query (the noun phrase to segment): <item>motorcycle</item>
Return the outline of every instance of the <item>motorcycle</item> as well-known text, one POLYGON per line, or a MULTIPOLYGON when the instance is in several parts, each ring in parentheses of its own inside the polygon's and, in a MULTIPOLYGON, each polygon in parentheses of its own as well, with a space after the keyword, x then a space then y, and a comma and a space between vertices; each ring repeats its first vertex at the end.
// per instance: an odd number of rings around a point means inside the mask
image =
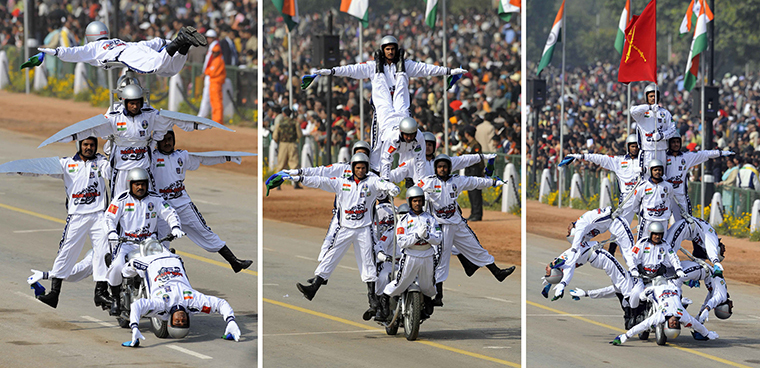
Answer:
MULTIPOLYGON (((652 332, 654 332, 657 345, 665 345, 667 341, 667 337, 665 333, 665 326, 668 321, 652 326, 638 334, 639 340, 647 340, 652 332)), ((666 276, 657 274, 649 275, 642 274, 640 277, 644 283, 645 287, 646 287, 652 284, 659 284, 664 283, 670 280, 679 279, 677 275, 666 276)), ((657 313, 657 304, 649 300, 645 301, 640 301, 646 305, 646 315, 641 314, 637 316, 634 325, 636 325, 642 322, 646 319, 657 313)))
MULTIPOLYGON (((121 314, 116 317, 118 324, 123 328, 129 328, 130 320, 131 305, 133 301, 143 298, 148 298, 148 286, 145 280, 138 275, 130 278, 123 278, 121 292, 119 296, 121 300, 121 314)), ((126 255, 126 259, 127 263, 133 259, 152 255, 164 252, 170 252, 161 244, 164 242, 171 242, 175 236, 169 235, 159 240, 152 238, 148 238, 138 243, 138 247, 126 255)), ((151 317, 151 328, 157 338, 165 338, 169 336, 167 326, 167 322, 155 317, 151 317)), ((119 237, 120 244, 128 242, 132 242, 131 238, 119 237)))

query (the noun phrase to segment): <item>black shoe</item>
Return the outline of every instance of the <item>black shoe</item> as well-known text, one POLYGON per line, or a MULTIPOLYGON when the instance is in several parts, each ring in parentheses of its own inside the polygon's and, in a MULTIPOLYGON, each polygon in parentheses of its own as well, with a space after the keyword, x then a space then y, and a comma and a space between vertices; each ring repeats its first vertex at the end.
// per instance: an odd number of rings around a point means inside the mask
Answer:
POLYGON ((308 285, 304 285, 297 282, 297 288, 303 295, 307 300, 311 301, 316 294, 318 290, 325 280, 319 276, 314 277, 314 282, 308 285))
POLYGON ((295 183, 294 185, 294 189, 303 189, 303 187, 299 184, 301 183, 295 183))
POLYGON ((106 281, 98 281, 95 288, 94 293, 94 302, 96 307, 100 307, 104 310, 108 309, 112 305, 113 301, 108 291, 108 285, 106 281))
POLYGON ((433 306, 438 307, 443 307, 443 303, 442 301, 443 297, 443 293, 442 282, 438 282, 440 283, 436 283, 436 289, 437 293, 435 297, 432 301, 433 301, 433 306))
POLYGON ((217 252, 222 256, 230 265, 235 273, 237 273, 244 269, 246 269, 252 265, 252 260, 239 260, 226 245, 217 252))
POLYGON ((109 313, 110 316, 120 316, 121 312, 121 284, 116 286, 110 286, 113 301, 112 302, 111 307, 109 313))
POLYGON ((190 26, 186 26, 181 29, 180 32, 184 31, 188 42, 193 46, 207 46, 208 44, 206 37, 202 34, 197 31, 194 27, 190 26))
POLYGON ((478 266, 473 263, 462 254, 461 253, 456 255, 462 265, 467 276, 470 277, 479 269, 479 266, 478 266))
POLYGON ((514 272, 514 271, 516 267, 514 266, 509 267, 504 269, 500 269, 494 263, 487 265, 487 267, 498 281, 501 282, 514 272))
POLYGON ((46 294, 37 296, 37 299, 53 308, 56 308, 59 300, 60 291, 63 279, 58 278, 51 278, 51 287, 50 291, 46 294))
POLYGON ((396 65, 396 73, 405 73, 405 51, 403 48, 399 48, 398 51, 398 55, 396 65))
POLYGON ((376 50, 374 54, 374 58, 376 65, 376 73, 383 73, 384 71, 385 58, 382 50, 376 50))
POLYGON ((467 220, 469 222, 475 222, 482 221, 482 218, 480 217, 468 217, 467 220))

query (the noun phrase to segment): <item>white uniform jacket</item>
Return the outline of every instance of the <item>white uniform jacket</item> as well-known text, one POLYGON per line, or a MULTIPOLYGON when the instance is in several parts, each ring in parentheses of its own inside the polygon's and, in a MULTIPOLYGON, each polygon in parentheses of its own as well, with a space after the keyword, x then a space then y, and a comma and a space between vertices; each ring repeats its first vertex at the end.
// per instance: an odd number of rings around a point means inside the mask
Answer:
POLYGON ((398 187, 395 185, 376 176, 368 176, 363 180, 356 180, 353 178, 347 178, 333 177, 331 178, 303 176, 302 183, 306 186, 314 188, 318 188, 329 192, 336 193, 336 199, 340 224, 343 227, 355 229, 374 225, 372 210, 377 197, 381 195, 381 191, 388 191, 398 187))
MULTIPOLYGON (((581 215, 575 223, 576 233, 573 239, 572 248, 579 252, 574 255, 578 256, 581 252, 581 244, 590 240, 602 233, 608 231, 615 236, 624 258, 629 267, 633 265, 633 259, 631 251, 634 241, 633 235, 626 222, 621 218, 612 219, 612 207, 608 207, 591 210, 581 215)), ((576 262, 576 259, 569 259, 568 262, 576 262)))
POLYGON ((674 122, 673 124, 671 113, 665 109, 656 105, 650 105, 645 104, 632 106, 630 110, 631 116, 636 123, 640 149, 647 151, 652 151, 659 150, 664 151, 668 149, 668 139, 677 131, 674 122))
POLYGON ((459 176, 455 174, 451 176, 445 181, 434 175, 428 176, 419 181, 417 185, 423 189, 427 194, 427 205, 431 214, 435 217, 439 224, 457 224, 462 223, 463 219, 461 215, 461 210, 458 205, 457 198, 462 191, 477 189, 484 189, 494 185, 496 179, 464 176, 459 176))
POLYGON ((391 166, 393 162, 393 153, 399 153, 399 162, 404 162, 414 159, 414 174, 420 177, 425 177, 425 143, 423 133, 418 129, 414 140, 408 143, 402 140, 398 126, 383 134, 381 155, 380 176, 386 180, 390 179, 391 166))
POLYGON ((128 192, 123 192, 115 199, 111 203, 105 215, 105 219, 109 234, 116 233, 117 224, 121 226, 121 232, 120 236, 131 238, 136 242, 143 240, 149 237, 155 237, 157 226, 158 216, 169 224, 171 228, 180 228, 180 222, 175 210, 162 198, 158 194, 151 192, 141 200, 135 198, 128 192))
POLYGON ((417 215, 410 211, 407 215, 402 216, 396 229, 397 243, 404 254, 417 257, 427 257, 435 255, 434 245, 440 244, 442 240, 442 232, 440 226, 432 215, 426 212, 417 215), (427 233, 424 237, 420 235, 423 229, 427 229, 427 233))
MULTIPOLYGON (((424 176, 420 177, 416 177, 414 169, 416 162, 416 158, 411 159, 400 163, 398 167, 392 170, 390 174, 390 181, 396 183, 397 183, 406 178, 411 177, 415 183, 424 177, 432 175, 435 175, 434 160, 424 160, 424 176)), ((484 159, 482 154, 466 154, 466 155, 450 157, 452 166, 450 171, 455 172, 480 162, 484 159)))
MULTIPOLYGON (((344 77, 348 77, 356 79, 364 79, 368 78, 372 80, 377 77, 375 61, 371 60, 363 63, 341 66, 332 68, 335 76, 344 77)), ((405 59, 405 69, 408 77, 424 77, 450 75, 451 68, 427 64, 405 59)), ((384 65, 384 71, 383 75, 389 88, 393 89, 395 85, 396 71, 396 65, 393 63, 384 65)), ((395 92, 391 89, 391 93, 395 92)))
POLYGON ((151 169, 155 182, 156 191, 167 201, 174 207, 178 207, 190 203, 191 199, 185 189, 184 182, 186 171, 197 170, 201 164, 210 165, 221 164, 230 160, 232 156, 205 157, 193 155, 187 151, 183 150, 176 150, 167 155, 155 149, 152 157, 153 163, 151 169))
POLYGON ((650 221, 669 221, 672 212, 671 203, 674 191, 672 185, 668 182, 664 180, 658 184, 653 182, 651 178, 644 182, 635 190, 633 198, 634 200, 634 208, 640 208, 639 216, 650 221))
POLYGON ((596 164, 607 170, 613 171, 617 177, 618 181, 618 188, 620 192, 620 202, 635 187, 641 172, 640 161, 639 157, 633 158, 628 154, 624 155, 616 156, 597 154, 584 154, 582 159, 596 164))
POLYGON ((671 184, 674 190, 674 200, 685 205, 687 203, 688 193, 687 185, 688 181, 687 175, 690 168, 707 161, 708 159, 720 157, 722 151, 716 150, 692 152, 677 152, 675 156, 669 153, 666 157, 665 170, 663 177, 671 184))
POLYGON ((679 258, 668 243, 662 242, 658 244, 654 244, 647 238, 641 238, 634 246, 632 251, 635 264, 643 266, 645 272, 655 273, 661 265, 673 267, 676 271, 682 268, 679 258))
POLYGON ((106 157, 98 153, 93 160, 83 161, 79 154, 72 157, 65 157, 59 159, 64 172, 63 179, 67 197, 66 204, 68 214, 86 214, 104 211, 107 205, 106 178, 110 176, 110 166, 106 157))
POLYGON ((183 306, 188 314, 207 313, 220 313, 226 321, 234 320, 234 311, 225 299, 205 295, 192 289, 186 275, 184 267, 179 257, 167 252, 134 259, 122 270, 123 277, 132 277, 139 274, 148 284, 149 299, 138 299, 132 303, 130 314, 130 326, 133 328, 138 326, 139 320, 142 316, 159 318, 165 321, 169 320, 171 308, 178 305, 183 306))
POLYGON ((672 225, 667 234, 666 241, 676 253, 681 247, 682 241, 692 241, 695 247, 694 256, 700 258, 707 259, 714 264, 720 262, 719 255, 720 254, 719 239, 717 234, 713 227, 706 221, 699 218, 694 218, 694 225, 690 225, 683 219, 678 221, 672 225))

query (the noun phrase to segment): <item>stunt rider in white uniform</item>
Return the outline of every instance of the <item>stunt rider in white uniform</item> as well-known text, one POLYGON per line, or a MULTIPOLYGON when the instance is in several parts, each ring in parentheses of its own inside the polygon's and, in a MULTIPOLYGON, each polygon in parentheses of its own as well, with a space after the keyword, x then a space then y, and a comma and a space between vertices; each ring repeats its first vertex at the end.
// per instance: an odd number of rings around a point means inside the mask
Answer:
POLYGON ((84 62, 97 67, 107 68, 107 62, 120 62, 130 69, 142 74, 154 73, 162 77, 170 77, 179 73, 185 63, 190 46, 206 46, 207 42, 204 36, 200 34, 192 27, 183 27, 172 42, 158 37, 150 41, 132 42, 127 42, 117 39, 109 39, 109 31, 105 24, 99 21, 93 21, 87 27, 85 31, 88 43, 84 46, 68 47, 58 47, 54 49, 44 48, 38 50, 44 53, 55 56, 66 62, 84 62))
POLYGON ((315 276, 312 283, 305 285, 298 283, 297 287, 308 300, 312 300, 320 286, 328 279, 349 247, 353 242, 358 266, 361 271, 361 278, 367 285, 370 302, 370 308, 377 310, 378 304, 374 291, 377 274, 374 247, 376 239, 374 232, 373 206, 381 191, 386 191, 393 197, 401 191, 397 186, 375 176, 368 176, 369 164, 369 157, 362 153, 357 153, 352 156, 351 162, 353 175, 351 178, 335 177, 331 178, 298 176, 292 177, 293 181, 302 183, 306 186, 316 188, 335 193, 340 218, 337 232, 333 243, 314 272, 315 276))
POLYGON ((668 147, 668 140, 677 130, 673 121, 671 113, 664 108, 659 106, 660 97, 660 93, 654 84, 650 84, 645 89, 646 104, 631 106, 630 113, 636 124, 640 149, 644 152, 641 158, 643 161, 642 166, 648 165, 649 161, 655 159, 665 162, 666 151, 668 147))
POLYGON ((132 331, 132 340, 121 345, 135 347, 139 346, 139 339, 145 339, 138 329, 140 317, 156 317, 167 322, 167 331, 172 338, 183 338, 189 333, 190 323, 189 318, 191 314, 204 313, 220 313, 227 323, 223 338, 238 341, 241 333, 235 320, 234 311, 226 300, 198 292, 191 287, 183 263, 179 257, 169 252, 164 247, 158 247, 145 256, 140 256, 131 260, 122 270, 122 276, 127 277, 141 276, 148 284, 148 299, 138 299, 132 302, 130 312, 130 327, 132 331))
MULTIPOLYGON (((648 226, 651 222, 661 224, 664 229, 666 229, 673 210, 672 205, 674 191, 672 185, 663 179, 664 167, 662 161, 655 159, 650 161, 648 165, 649 179, 640 184, 634 192, 632 199, 634 203, 634 208, 639 209, 638 219, 639 223, 638 239, 640 240, 649 236, 648 226)), ((683 206, 679 210, 683 211, 683 206)))
POLYGON ((36 298, 55 309, 58 303, 62 281, 70 276, 85 242, 85 237, 89 235, 92 243, 95 260, 92 268, 93 278, 96 283, 94 302, 97 306, 108 307, 113 301, 108 294, 105 259, 108 249, 103 212, 107 205, 106 179, 109 175, 110 167, 107 159, 102 155, 97 153, 98 138, 89 137, 77 142, 78 153, 72 157, 66 157, 58 159, 63 172, 62 176, 52 175, 63 179, 66 193, 67 220, 52 269, 46 274, 40 271, 32 270, 33 274, 30 278, 30 285, 40 279, 52 278, 50 291, 44 295, 40 295, 36 298))
MULTIPOLYGON (((201 164, 208 165, 220 164, 231 161, 239 164, 243 159, 239 156, 227 156, 207 157, 195 156, 184 150, 175 150, 175 133, 170 130, 165 134, 163 139, 157 143, 157 149, 153 151, 153 163, 151 167, 155 181, 156 192, 164 198, 176 211, 184 230, 189 238, 200 247, 209 252, 217 252, 222 255, 236 273, 247 268, 252 264, 252 260, 239 260, 222 240, 206 224, 205 220, 190 198, 186 191, 184 183, 186 172, 190 170, 197 170, 201 164)), ((158 221, 158 227, 159 239, 170 232, 169 225, 163 221, 158 221)))
POLYGON ((666 282, 647 287, 641 296, 642 300, 648 299, 656 305, 656 310, 654 314, 627 331, 627 332, 616 337, 610 344, 617 345, 621 345, 634 336, 647 330, 652 326, 667 322, 664 333, 670 338, 676 338, 680 332, 681 325, 690 328, 701 335, 696 335, 692 333, 697 340, 713 340, 719 337, 717 333, 713 331, 708 331, 707 328, 688 313, 686 309, 681 303, 681 295, 676 283, 680 283, 680 280, 667 280, 666 282))
MULTIPOLYGON (((324 76, 331 75, 361 79, 369 78, 372 82, 374 91, 374 83, 381 78, 389 88, 390 96, 384 95, 384 97, 372 95, 373 102, 377 104, 379 99, 388 99, 387 104, 391 104, 390 97, 394 95, 399 69, 399 60, 402 64, 407 78, 464 74, 466 70, 459 68, 454 69, 407 60, 403 57, 404 51, 400 49, 398 41, 394 36, 386 35, 381 40, 380 50, 375 51, 375 60, 368 61, 363 63, 317 70, 316 74, 324 76)), ((385 122, 380 120, 376 113, 373 122, 371 136, 371 144, 374 152, 382 143, 380 139, 385 131, 384 126, 385 122)), ((409 106, 409 97, 407 89, 406 96, 402 97, 407 100, 405 105, 409 106)), ((396 110, 400 113, 406 112, 406 116, 410 116, 408 111, 396 110)), ((376 167, 374 161, 372 167, 376 167)))
POLYGON ((722 261, 724 248, 714 228, 706 221, 699 218, 693 218, 694 223, 690 224, 682 219, 674 223, 669 230, 665 240, 672 248, 675 253, 679 250, 683 241, 691 241, 694 247, 694 257, 705 260, 708 260, 713 263, 713 273, 723 273, 723 267, 720 262, 722 261))
POLYGON ((676 270, 676 274, 680 279, 686 276, 684 272, 680 261, 676 253, 664 239, 665 228, 660 222, 651 222, 648 226, 649 237, 641 237, 634 246, 632 250, 634 263, 636 265, 630 269, 632 277, 639 277, 643 271, 650 274, 658 272, 662 266, 670 267, 676 270))
POLYGON ((112 201, 105 214, 105 221, 108 232, 108 240, 111 246, 113 260, 108 270, 107 276, 113 297, 110 315, 119 315, 121 309, 119 296, 121 291, 122 273, 125 263, 125 255, 137 248, 137 243, 149 237, 156 238, 158 216, 171 225, 171 234, 177 238, 181 238, 184 234, 181 229, 179 219, 175 210, 162 198, 154 192, 148 192, 148 184, 149 176, 146 170, 141 168, 134 168, 129 171, 127 178, 130 190, 121 193, 112 201), (125 237, 131 240, 119 245, 119 237, 125 237), (116 233, 118 224, 121 233, 116 233))
POLYGON ((400 219, 396 227, 397 246, 401 248, 403 253, 396 279, 390 282, 385 288, 381 300, 382 307, 378 310, 375 320, 380 321, 386 321, 390 315, 389 301, 391 297, 400 296, 416 279, 423 295, 425 312, 429 316, 433 311, 433 305, 432 298, 436 295, 435 278, 435 260, 436 246, 442 242, 442 232, 440 226, 432 215, 425 211, 425 194, 420 187, 410 187, 406 193, 407 201, 410 207, 410 211, 400 219))
MULTIPOLYGON (((677 203, 683 204, 687 213, 691 215, 692 208, 690 198, 688 195, 688 172, 690 168, 703 163, 712 158, 734 155, 734 152, 729 151, 713 150, 693 152, 681 152, 681 137, 677 130, 668 141, 669 147, 666 158, 666 164, 664 176, 674 189, 673 202, 670 208, 677 208, 677 203)), ((675 221, 679 221, 681 217, 680 211, 674 211, 673 214, 675 221)))
MULTIPOLYGON (((591 210, 583 214, 574 222, 568 226, 570 240, 572 237, 572 249, 576 249, 579 253, 581 243, 592 239, 598 235, 608 231, 614 236, 615 242, 621 249, 624 260, 629 267, 633 265, 632 247, 634 243, 633 234, 626 222, 622 217, 618 217, 609 205, 608 207, 591 210)), ((614 253, 614 249, 609 252, 614 253)))
POLYGON ((620 194, 617 212, 626 222, 630 226, 632 220, 636 211, 633 200, 630 199, 624 203, 621 203, 635 187, 640 177, 643 170, 640 161, 640 152, 636 135, 633 134, 628 136, 625 143, 627 151, 626 155, 616 156, 611 156, 599 154, 570 154, 568 156, 594 163, 607 170, 613 171, 618 180, 618 187, 620 194))
POLYGON ((462 216, 457 201, 458 196, 462 191, 476 189, 484 189, 492 186, 497 187, 505 184, 499 179, 495 179, 475 177, 461 177, 455 174, 451 175, 451 161, 448 155, 439 154, 434 161, 436 175, 425 177, 416 184, 427 194, 428 207, 431 213, 442 226, 443 236, 443 241, 439 258, 439 263, 436 268, 436 286, 437 294, 434 302, 434 306, 442 306, 443 291, 442 284, 447 279, 452 248, 455 245, 459 251, 476 266, 481 267, 486 266, 500 283, 515 270, 515 266, 501 269, 496 265, 494 257, 485 250, 479 242, 475 234, 470 228, 462 216))

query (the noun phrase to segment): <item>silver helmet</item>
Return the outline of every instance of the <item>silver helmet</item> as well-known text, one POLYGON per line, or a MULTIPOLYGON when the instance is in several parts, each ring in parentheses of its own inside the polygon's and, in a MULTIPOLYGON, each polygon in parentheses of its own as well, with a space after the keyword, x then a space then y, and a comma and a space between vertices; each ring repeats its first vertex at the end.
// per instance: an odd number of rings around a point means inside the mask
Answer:
POLYGON ((366 163, 368 167, 370 162, 369 158, 366 154, 362 153, 354 153, 352 156, 350 161, 352 170, 353 172, 354 166, 358 163, 366 163))
POLYGON ((121 99, 125 101, 129 100, 144 99, 144 91, 139 85, 135 84, 129 84, 123 88, 120 95, 121 99))
POLYGON ((76 141, 77 154, 78 153, 82 154, 82 143, 85 139, 86 140, 90 139, 95 141, 96 150, 97 152, 98 138, 94 136, 90 136, 76 141))
POLYGON ((381 49, 385 46, 389 44, 396 44, 398 48, 398 46, 399 44, 397 39, 394 36, 390 35, 385 35, 381 40, 381 41, 380 45, 381 49))
POLYGON ((728 298, 725 302, 715 307, 714 312, 716 317, 720 319, 728 319, 732 314, 733 302, 729 299, 728 298))
POLYGON ((134 169, 130 169, 127 175, 127 181, 131 188, 131 186, 132 182, 139 181, 149 181, 150 179, 148 172, 143 168, 132 168, 134 169))
POLYGON ((99 21, 93 21, 87 25, 85 32, 86 38, 88 42, 94 42, 100 40, 109 38, 109 31, 106 25, 99 21))
POLYGON ((139 81, 135 76, 130 73, 129 73, 122 76, 118 79, 116 84, 119 91, 123 91, 123 90, 126 86, 134 84, 134 85, 141 86, 140 82, 139 81))
POLYGON ((636 134, 630 134, 626 139, 625 143, 627 148, 628 143, 629 144, 634 143, 638 144, 638 138, 636 134))
POLYGON ((651 222, 648 226, 648 230, 650 234, 657 233, 664 234, 665 230, 664 226, 659 222, 651 222))
MULTIPOLYGON (((411 199, 417 197, 423 197, 424 201, 424 192, 421 187, 415 186, 411 186, 413 187, 408 188, 406 192, 406 196, 407 202, 411 208, 411 199)), ((423 206, 424 206, 424 202, 423 202, 423 206)))
POLYGON ((563 272, 561 269, 557 268, 552 268, 549 275, 544 277, 544 280, 551 284, 559 284, 563 277, 563 272))
POLYGON ((418 129, 418 125, 415 119, 414 119, 410 117, 404 117, 399 124, 399 129, 401 133, 411 134, 415 134, 416 133, 418 129))
POLYGON ((656 102, 659 102, 660 93, 659 92, 657 89, 655 84, 650 84, 646 86, 645 89, 644 93, 645 97, 650 93, 656 93, 656 102))
POLYGON ((400 214, 406 214, 410 212, 410 208, 408 204, 406 202, 398 207, 397 212, 400 214))
POLYGON ((351 150, 352 154, 356 154, 357 149, 364 149, 368 151, 366 152, 371 152, 371 149, 370 144, 365 141, 360 140, 354 143, 351 150))
POLYGON ((437 139, 435 135, 433 133, 429 132, 424 132, 423 135, 424 139, 426 142, 430 142, 437 143, 437 139))
POLYGON ((658 159, 653 159, 649 161, 648 165, 648 169, 650 172, 651 174, 651 170, 655 167, 662 167, 664 171, 664 164, 658 159))
POLYGON ((451 159, 448 155, 444 154, 440 154, 436 156, 434 160, 434 167, 436 167, 438 162, 441 161, 446 161, 448 164, 450 169, 452 165, 451 159))
POLYGON ((189 332, 190 326, 190 315, 184 307, 180 305, 175 305, 170 310, 169 317, 169 321, 167 321, 167 331, 169 335, 173 338, 183 338, 187 336, 189 332), (185 326, 173 325, 173 314, 179 311, 185 312, 187 318, 187 322, 185 326))
POLYGON ((673 134, 668 140, 669 141, 673 139, 675 139, 682 140, 682 137, 679 131, 677 129, 673 134))
POLYGON ((667 319, 663 327, 663 332, 665 336, 669 339, 673 339, 677 338, 680 334, 681 330, 681 327, 680 320, 676 328, 670 328, 668 325, 667 319))

